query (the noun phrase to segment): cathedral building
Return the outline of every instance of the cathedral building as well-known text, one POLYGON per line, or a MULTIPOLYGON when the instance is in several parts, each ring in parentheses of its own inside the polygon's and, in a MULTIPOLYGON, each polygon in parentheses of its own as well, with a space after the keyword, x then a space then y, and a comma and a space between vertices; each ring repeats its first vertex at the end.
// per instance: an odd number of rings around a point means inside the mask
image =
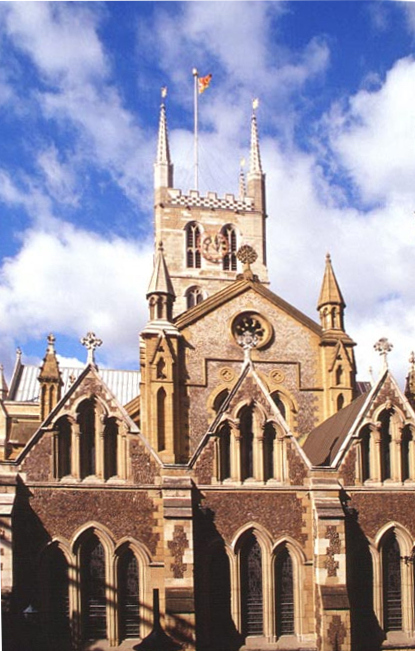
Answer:
POLYGON ((267 273, 265 184, 255 113, 251 120, 249 171, 239 179, 239 194, 184 193, 174 187, 165 108, 162 104, 155 167, 155 256, 147 293, 149 319, 139 338, 139 371, 100 370, 97 349, 102 342, 91 332, 82 341, 88 351, 85 369, 65 368, 57 362, 58 341, 50 334, 42 367, 28 366, 19 350, 10 386, 0 376, 0 521, 3 645, 5 651, 138 649, 160 651, 176 648, 203 651, 272 650, 323 651, 369 651, 415 649, 415 411, 415 358, 403 392, 387 368, 388 341, 382 338, 376 346, 384 361, 380 377, 372 383, 357 382, 353 340, 345 329, 345 303, 328 254, 316 286, 316 322, 272 292, 267 273))

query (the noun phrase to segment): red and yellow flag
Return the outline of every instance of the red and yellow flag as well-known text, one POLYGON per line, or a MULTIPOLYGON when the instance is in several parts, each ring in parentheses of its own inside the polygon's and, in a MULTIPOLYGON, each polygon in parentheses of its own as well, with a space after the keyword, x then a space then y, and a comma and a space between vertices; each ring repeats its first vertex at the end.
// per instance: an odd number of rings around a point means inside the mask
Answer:
POLYGON ((209 74, 203 77, 198 77, 198 86, 199 94, 203 93, 209 86, 212 78, 212 74, 209 74))

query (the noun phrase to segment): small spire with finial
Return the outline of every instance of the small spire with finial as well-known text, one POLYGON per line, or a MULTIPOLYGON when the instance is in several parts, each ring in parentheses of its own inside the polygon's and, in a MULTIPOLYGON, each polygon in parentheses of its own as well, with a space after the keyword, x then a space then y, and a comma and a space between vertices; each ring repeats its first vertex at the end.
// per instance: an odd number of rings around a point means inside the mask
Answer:
POLYGON ((389 341, 386 337, 382 337, 374 344, 374 348, 380 355, 383 359, 383 370, 386 370, 388 367, 388 361, 387 357, 389 352, 391 352, 393 348, 393 344, 389 342, 389 341))
POLYGON ((97 337, 94 332, 89 331, 86 336, 80 339, 80 343, 87 349, 87 360, 86 364, 91 365, 97 368, 97 365, 95 361, 95 350, 103 344, 102 340, 97 337))

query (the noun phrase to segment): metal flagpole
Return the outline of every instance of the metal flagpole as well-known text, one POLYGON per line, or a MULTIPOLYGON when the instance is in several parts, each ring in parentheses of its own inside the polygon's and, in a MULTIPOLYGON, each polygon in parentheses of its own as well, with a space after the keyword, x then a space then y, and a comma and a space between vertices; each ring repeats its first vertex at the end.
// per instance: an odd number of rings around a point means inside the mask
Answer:
POLYGON ((198 190, 198 169, 199 165, 198 158, 198 72, 196 68, 193 68, 194 86, 194 180, 195 190, 198 190))

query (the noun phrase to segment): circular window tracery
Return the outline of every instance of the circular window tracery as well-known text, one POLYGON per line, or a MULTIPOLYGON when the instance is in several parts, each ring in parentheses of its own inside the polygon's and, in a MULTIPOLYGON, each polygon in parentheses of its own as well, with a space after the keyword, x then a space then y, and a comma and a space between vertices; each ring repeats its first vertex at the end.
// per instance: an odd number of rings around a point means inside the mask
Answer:
POLYGON ((261 315, 252 311, 248 311, 237 315, 233 320, 231 326, 232 335, 238 345, 244 348, 264 348, 269 342, 272 335, 272 325, 261 315))

